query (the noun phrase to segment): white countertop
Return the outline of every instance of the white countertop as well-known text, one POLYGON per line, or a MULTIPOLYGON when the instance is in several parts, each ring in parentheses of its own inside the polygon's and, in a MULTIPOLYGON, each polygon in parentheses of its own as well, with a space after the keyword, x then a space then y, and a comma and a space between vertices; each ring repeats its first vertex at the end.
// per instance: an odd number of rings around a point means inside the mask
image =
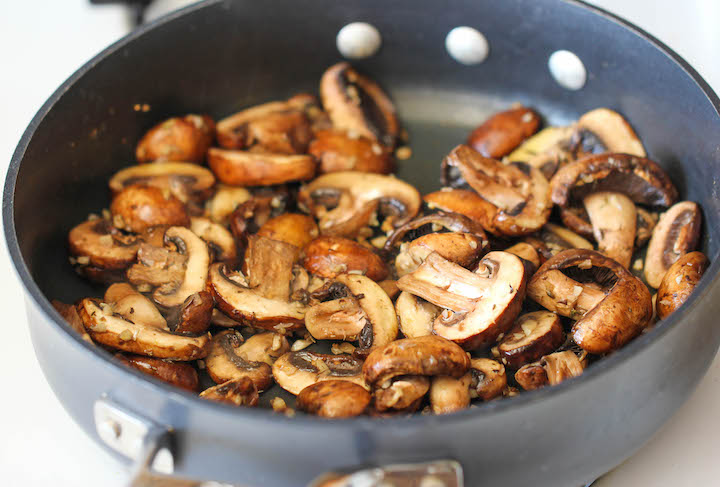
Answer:
MULTIPOLYGON (((38 366, 28 333, 21 289, 3 244, 0 251, 0 306, 3 311, 4 343, 10 348, 3 354, 4 366, 0 368, 0 378, 4 391, 0 417, 0 469, 3 485, 51 485, 55 487, 88 487, 122 485, 127 473, 124 468, 92 442, 70 419, 52 393, 38 366)), ((60 83, 94 54, 127 31, 126 11, 117 6, 91 7, 86 0, 3 0, 0 4, 0 49, 3 66, 0 82, 0 166, 6 168, 16 144, 35 112, 60 83)), ((717 485, 720 477, 720 413, 720 359, 716 358, 709 372, 689 400, 658 434, 634 456, 594 484, 601 487, 647 486, 663 487, 717 485)), ((592 2, 625 16, 666 42, 693 64, 715 89, 720 91, 720 64, 717 60, 717 49, 720 45, 720 2, 713 0, 599 0, 592 2)))

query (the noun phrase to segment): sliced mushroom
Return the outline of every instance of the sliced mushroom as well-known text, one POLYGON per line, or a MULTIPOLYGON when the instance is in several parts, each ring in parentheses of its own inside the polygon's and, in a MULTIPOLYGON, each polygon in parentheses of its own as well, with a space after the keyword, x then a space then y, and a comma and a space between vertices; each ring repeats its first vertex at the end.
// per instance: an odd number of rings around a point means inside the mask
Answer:
POLYGON ((297 408, 304 412, 327 418, 344 418, 358 416, 364 413, 371 400, 371 396, 367 390, 358 384, 344 380, 326 380, 309 385, 297 395, 297 408))
POLYGON ((534 273, 535 270, 540 267, 541 263, 540 256, 534 247, 528 243, 520 242, 505 249, 506 252, 513 254, 532 264, 533 268, 532 271, 534 273))
POLYGON ((199 380, 197 372, 191 365, 184 363, 137 355, 119 353, 115 355, 115 359, 124 365, 133 368, 167 383, 192 392, 196 392, 199 385, 199 380))
POLYGON ((300 258, 300 249, 288 243, 257 235, 250 235, 245 256, 244 274, 248 281, 249 287, 256 293, 263 297, 273 300, 289 301, 291 283, 293 276, 293 266, 300 258))
POLYGON ((153 327, 164 329, 168 329, 168 325, 165 319, 151 300, 140 293, 127 283, 116 283, 107 288, 103 298, 104 302, 112 305, 113 312, 131 321, 141 323, 153 327))
POLYGON ((598 108, 585 113, 575 124, 572 144, 577 158, 581 158, 590 155, 611 152, 623 153, 640 157, 646 157, 646 152, 638 137, 627 121, 619 113, 606 108, 598 108))
POLYGON ((523 163, 513 163, 505 165, 493 159, 484 157, 466 145, 460 145, 451 151, 443 162, 443 183, 452 186, 461 186, 467 184, 479 194, 486 203, 478 214, 481 218, 480 223, 489 232, 508 236, 525 235, 538 229, 547 222, 552 208, 548 182, 538 169, 523 163))
POLYGON ((369 322, 369 318, 357 299, 353 295, 319 303, 310 307, 305 316, 305 326, 312 337, 318 340, 333 340, 356 341, 369 322))
POLYGON ((658 288, 664 276, 673 263, 686 253, 695 249, 699 238, 701 222, 700 210, 696 202, 684 201, 673 205, 666 213, 662 214, 652 234, 647 250, 644 275, 647 283, 654 288, 658 288))
POLYGON ((467 140, 467 145, 471 147, 485 157, 498 159, 509 154, 525 140, 536 132, 540 124, 540 117, 532 110, 526 107, 521 106, 501 112, 496 113, 472 131, 467 140))
POLYGON ((173 245, 178 251, 169 251, 146 245, 142 245, 138 253, 139 263, 132 266, 128 271, 128 278, 131 283, 158 286, 153 293, 153 298, 155 302, 164 307, 169 308, 182 305, 188 297, 205 289, 210 259, 208 247, 202 239, 196 235, 189 229, 182 227, 170 227, 165 232, 164 239, 167 245, 173 245))
MULTIPOLYGON (((227 381, 246 377, 252 380, 258 391, 262 391, 272 386, 273 378, 271 365, 265 362, 248 357, 247 352, 243 353, 244 344, 242 335, 234 330, 227 330, 217 334, 212 338, 205 361, 207 372, 216 383, 221 384, 227 381)), ((255 351, 255 347, 251 345, 250 350, 255 351)))
POLYGON ((123 270, 133 263, 136 257, 140 243, 138 238, 132 236, 127 238, 106 219, 93 219, 80 224, 75 227, 69 232, 68 239, 70 253, 78 258, 88 259, 86 262, 76 261, 82 266, 91 266, 99 269, 110 270, 123 270))
POLYGON ((632 257, 636 235, 636 223, 637 219, 635 206, 632 200, 623 194, 614 192, 596 192, 586 196, 583 201, 591 223, 593 227, 593 232, 600 252, 615 260, 625 268, 629 268, 632 257))
POLYGON ((411 241, 425 235, 442 231, 446 231, 456 233, 465 233, 477 236, 482 240, 481 251, 487 244, 487 239, 484 230, 481 225, 469 218, 461 214, 441 211, 437 211, 427 215, 418 217, 411 220, 398 228, 388 237, 384 246, 384 250, 389 254, 404 241, 411 241))
POLYGON ((136 148, 136 157, 139 163, 144 163, 158 161, 184 161, 202 163, 206 153, 213 141, 215 129, 215 123, 209 116, 189 114, 183 117, 174 117, 166 120, 152 127, 141 139, 136 148))
POLYGON ((663 319, 670 315, 686 302, 699 283, 699 282, 710 263, 703 253, 695 251, 683 255, 671 266, 664 276, 658 289, 656 305, 657 315, 659 319, 663 319))
POLYGON ((220 120, 217 125, 217 133, 218 143, 223 147, 229 149, 243 149, 253 147, 259 148, 268 152, 289 154, 304 153, 312 137, 311 121, 298 103, 292 100, 282 102, 270 102, 249 108, 220 120))
POLYGON ((433 378, 430 388, 429 400, 432 411, 436 414, 447 414, 459 411, 467 408, 470 404, 470 389, 472 378, 470 373, 467 373, 460 378, 456 378, 445 376, 438 376, 433 378))
POLYGON ((398 288, 416 295, 444 309, 435 321, 433 327, 435 333, 459 344, 469 350, 490 344, 501 334, 506 332, 519 313, 525 294, 525 287, 528 273, 521 259, 515 255, 505 252, 495 251, 487 254, 481 261, 476 272, 471 272, 442 258, 436 254, 431 254, 417 270, 398 280, 398 288))
POLYGON ((399 125, 394 106, 389 98, 379 86, 371 79, 359 73, 346 62, 342 62, 328 68, 323 75, 320 82, 320 94, 322 102, 335 128, 364 137, 375 140, 392 149, 400 132, 399 125))
POLYGON ((315 139, 309 144, 308 153, 314 156, 319 162, 318 172, 322 174, 340 171, 354 171, 384 174, 392 173, 394 169, 392 154, 386 147, 371 139, 363 137, 352 137, 347 133, 336 130, 324 130, 316 133, 315 139))
POLYGON ((167 315, 167 323, 171 330, 176 333, 186 335, 195 335, 206 332, 210 325, 214 303, 214 301, 210 293, 206 291, 200 291, 189 296, 182 305, 170 309, 167 315))
POLYGON ((462 189, 455 189, 447 187, 441 190, 427 194, 423 198, 427 205, 432 210, 439 209, 448 212, 452 212, 460 214, 466 217, 486 229, 491 215, 497 211, 495 207, 472 190, 462 189))
POLYGON ((231 380, 209 388, 200 393, 198 396, 204 399, 232 405, 237 406, 242 406, 253 407, 257 405, 259 399, 258 392, 252 380, 245 377, 238 378, 240 379, 231 380))
POLYGON ((395 260, 395 269, 399 278, 415 270, 433 252, 450 261, 467 268, 474 267, 481 255, 487 241, 478 235, 466 233, 432 233, 420 237, 409 243, 403 243, 395 260))
POLYGON ((124 188, 134 185, 144 185, 158 188, 171 194, 184 203, 194 199, 205 199, 215 183, 215 178, 211 171, 199 165, 185 162, 165 162, 161 164, 146 164, 127 167, 114 174, 109 181, 109 186, 113 194, 120 193, 124 188))
POLYGON ((516 369, 527 363, 533 362, 554 351, 564 342, 565 338, 561 322, 557 314, 546 311, 538 311, 525 314, 519 317, 512 328, 505 335, 497 347, 501 362, 511 368, 516 369))
POLYGON ((314 240, 307 245, 305 249, 306 256, 303 262, 305 269, 312 274, 331 279, 346 273, 362 274, 373 280, 377 281, 385 279, 388 274, 388 269, 380 257, 367 248, 349 239, 338 237, 323 236, 314 240))
POLYGON ((95 300, 87 298, 81 301, 78 306, 78 312, 88 333, 94 341, 118 350, 153 357, 177 360, 193 360, 205 357, 209 340, 208 334, 195 337, 177 335, 168 330, 134 322, 122 317, 115 315, 109 305, 103 306, 95 300))
POLYGON ((132 185, 124 188, 113 198, 110 209, 113 217, 113 223, 117 228, 131 232, 140 233, 151 227, 160 225, 179 226, 186 226, 190 223, 186 208, 180 200, 156 187, 137 185, 132 185))
POLYGON ((572 329, 572 340, 589 353, 602 354, 619 348, 636 336, 647 326, 652 316, 651 296, 646 286, 621 265, 597 252, 583 249, 574 249, 561 252, 543 264, 528 284, 528 296, 549 310, 577 320, 572 329))
POLYGON ((369 225, 377 211, 386 217, 382 225, 383 231, 389 231, 404 224, 413 218, 420 209, 421 199, 417 190, 409 184, 391 176, 353 171, 343 171, 323 175, 302 187, 298 195, 299 202, 306 207, 312 215, 319 219, 320 234, 354 238, 360 229, 369 225))
POLYGON ((280 184, 293 181, 304 181, 310 179, 314 176, 316 163, 312 156, 304 155, 297 155, 275 154, 211 148, 208 152, 208 164, 219 181, 229 185, 252 186, 266 186, 280 184))
POLYGON ((215 261, 234 261, 237 257, 237 250, 234 238, 230 232, 223 226, 217 223, 213 223, 209 218, 191 217, 190 230, 205 241, 213 255, 215 261))
POLYGON ((400 330, 406 338, 414 338, 433 334, 433 323, 440 313, 442 309, 408 292, 402 291, 395 304, 396 313, 400 330))
POLYGON ((230 215, 233 213, 238 206, 248 201, 252 198, 252 194, 245 187, 230 186, 222 184, 218 184, 214 195, 206 203, 206 212, 209 218, 215 223, 226 224, 230 215))
POLYGON ((392 301, 394 301, 400 293, 396 280, 391 279, 387 279, 378 282, 378 284, 385 292, 392 301))
POLYGON ((408 338, 394 341, 382 347, 377 348, 370 353, 362 367, 364 378, 368 385, 379 386, 398 376, 430 376, 445 375, 457 378, 465 374, 470 366, 470 360, 464 350, 454 343, 439 336, 430 335, 416 338, 408 338))
POLYGON ((546 223, 538 233, 537 238, 543 243, 543 248, 541 252, 546 260, 562 251, 575 248, 577 248, 593 250, 593 246, 589 241, 568 229, 551 223, 546 223))
POLYGON ((488 358, 472 358, 469 372, 471 376, 470 393, 471 398, 478 398, 485 401, 493 399, 502 395, 507 387, 507 378, 505 368, 502 363, 488 358))
POLYGON ((291 244, 299 248, 303 248, 319 235, 319 231, 317 225, 312 217, 306 215, 293 213, 284 213, 270 219, 261 226, 257 233, 257 235, 266 237, 291 244))
POLYGON ((51 304, 73 330, 79 334, 84 341, 91 343, 93 343, 83 324, 83 322, 78 313, 76 306, 63 303, 57 300, 52 300, 51 304))
POLYGON ((396 376, 380 385, 373 391, 374 407, 378 412, 383 412, 389 410, 406 411, 422 399, 430 388, 430 378, 423 376, 396 376))
POLYGON ((275 380, 282 388, 297 396, 305 388, 318 382, 334 379, 349 381, 368 389, 362 374, 362 361, 346 354, 330 355, 311 352, 306 350, 290 352, 277 359, 272 369, 275 380))
POLYGON ((290 351, 290 346, 285 336, 281 334, 273 332, 261 332, 250 337, 236 350, 236 354, 243 359, 250 362, 262 362, 272 366, 279 357, 290 351))
POLYGON ((559 167, 574 159, 571 149, 571 139, 573 132, 573 127, 547 127, 523 142, 520 146, 507 156, 507 160, 514 162, 523 162, 540 170, 549 181, 559 167))
POLYGON ((658 221, 658 217, 657 213, 652 213, 640 207, 636 207, 637 216, 635 248, 640 248, 644 247, 651 237, 655 227, 658 221))
POLYGON ((576 354, 570 351, 563 351, 547 355, 537 362, 525 365, 518 370, 515 375, 515 379, 518 384, 526 390, 533 390, 548 385, 556 385, 564 381, 582 374, 584 367, 576 354))
POLYGON ((218 308, 234 320, 273 330, 293 330, 302 328, 307 307, 299 302, 292 302, 275 299, 270 299, 262 296, 249 287, 245 278, 240 272, 229 273, 226 266, 220 263, 211 266, 208 275, 208 287, 216 301, 218 308))

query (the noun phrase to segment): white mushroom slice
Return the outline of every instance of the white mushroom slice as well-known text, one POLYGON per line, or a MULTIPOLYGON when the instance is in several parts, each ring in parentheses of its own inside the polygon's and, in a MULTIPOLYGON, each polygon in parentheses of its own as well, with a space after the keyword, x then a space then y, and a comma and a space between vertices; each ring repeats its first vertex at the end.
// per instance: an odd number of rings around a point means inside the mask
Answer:
POLYGON ((547 127, 529 138, 515 150, 507 156, 507 160, 514 162, 524 162, 540 170, 547 179, 550 179, 558 167, 570 160, 572 156, 569 151, 570 141, 573 131, 573 127, 547 127))
POLYGON ((586 196, 583 201, 592 225, 595 238, 598 243, 598 250, 602 253, 616 261, 626 268, 629 268, 634 248, 637 218, 635 205, 631 199, 621 193, 609 192, 596 192, 586 196))
POLYGON ((433 331, 433 323, 442 310, 442 309, 408 292, 401 292, 395 304, 395 307, 400 330, 405 337, 410 338, 431 335, 433 331))
POLYGON ((605 108, 599 108, 590 111, 581 116, 575 125, 575 141, 579 146, 577 151, 579 156, 604 152, 617 152, 642 157, 646 157, 646 152, 637 135, 629 124, 618 112, 605 108))
POLYGON ((303 350, 295 352, 289 352, 277 359, 273 366, 273 375, 277 384, 292 394, 297 395, 305 388, 313 384, 324 380, 339 379, 353 382, 369 390, 368 386, 365 382, 362 371, 363 362, 348 354, 332 355, 320 354, 303 350))
POLYGON ((226 224, 228 218, 239 205, 246 202, 252 198, 252 194, 247 189, 243 187, 218 184, 214 195, 206 203, 206 213, 209 218, 216 223, 226 224))
POLYGON ((187 257, 185 268, 184 277, 179 287, 171 292, 165 292, 162 287, 156 289, 152 298, 160 305, 168 308, 181 305, 192 294, 205 290, 210 258, 208 248, 204 241, 189 229, 182 227, 170 227, 165 233, 165 240, 175 244, 179 252, 187 257))
MULTIPOLYGON (((548 271, 543 275, 532 281, 528 288, 528 296, 548 310, 573 319, 577 319, 596 307, 606 296, 603 291, 577 281, 567 276, 559 270, 553 269, 548 271)), ((588 270, 591 266, 588 260, 588 270)))
POLYGON ((235 259, 237 256, 237 250, 235 241, 232 235, 226 228, 219 224, 212 222, 210 219, 198 217, 191 217, 191 230, 206 242, 213 253, 215 260, 223 261, 235 259))
POLYGON ((305 316, 305 325, 307 330, 316 340, 335 340, 356 341, 365 327, 370 322, 367 315, 356 298, 350 296, 315 304, 309 309, 305 316))
POLYGON ((105 302, 111 304, 113 312, 131 321, 160 329, 169 330, 167 323, 165 319, 153 303, 147 297, 136 291, 133 287, 126 283, 117 283, 110 286, 106 291, 104 297, 105 302))
MULTIPOLYGON (((220 310, 235 320, 274 330, 275 325, 288 324, 284 328, 288 330, 301 328, 303 324, 307 307, 299 302, 289 302, 277 299, 271 299, 261 296, 228 275, 225 265, 220 263, 211 265, 208 276, 208 286, 220 310)), ((243 279, 242 274, 236 273, 243 279)))
POLYGON ((141 184, 156 187, 167 190, 182 202, 187 202, 192 195, 198 194, 202 195, 215 184, 215 178, 211 171, 197 164, 184 162, 161 162, 163 163, 144 164, 128 167, 117 172, 109 181, 109 186, 113 194, 117 194, 127 186, 141 184))
POLYGON ((88 333, 94 341, 115 349, 147 356, 177 360, 193 360, 205 357, 209 340, 209 334, 193 337, 177 335, 165 330, 155 327, 133 322, 121 317, 114 315, 109 307, 104 307, 93 299, 86 298, 81 301, 78 307, 80 316, 88 333))

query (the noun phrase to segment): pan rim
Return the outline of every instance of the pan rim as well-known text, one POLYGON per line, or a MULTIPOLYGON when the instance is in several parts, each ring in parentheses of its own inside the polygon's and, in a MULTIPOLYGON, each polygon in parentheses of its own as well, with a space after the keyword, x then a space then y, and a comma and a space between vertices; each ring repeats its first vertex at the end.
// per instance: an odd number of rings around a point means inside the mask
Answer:
MULTIPOLYGON (((89 353, 125 376, 127 380, 138 381, 184 407, 204 407, 227 417, 260 421, 283 422, 316 428, 346 426, 352 429, 381 427, 390 423, 395 427, 415 428, 419 425, 431 423, 441 425, 483 416, 504 414, 513 410, 531 406, 550 397, 558 399, 576 389, 593 383, 646 349, 686 319, 699 319, 699 302, 716 289, 720 289, 720 259, 714 259, 707 273, 707 277, 681 310, 608 357, 597 362, 580 376, 555 386, 524 392, 516 397, 482 403, 474 407, 453 414, 440 416, 413 415, 409 417, 383 418, 360 417, 341 420, 330 420, 302 414, 291 419, 263 409, 240 408, 204 400, 192 393, 183 391, 133 369, 122 366, 111 359, 111 354, 83 340, 77 333, 73 333, 33 279, 22 255, 16 233, 14 213, 14 198, 19 170, 26 151, 36 130, 65 92, 95 66, 149 31, 199 10, 219 4, 225 0, 207 0, 170 13, 138 28, 105 48, 77 70, 55 90, 35 115, 21 137, 11 159, 4 184, 2 213, 6 243, 13 267, 24 289, 26 301, 28 297, 49 318, 53 325, 61 328, 78 353, 89 353)), ((651 44, 677 65, 703 93, 720 117, 720 100, 700 74, 679 55, 661 41, 634 24, 608 11, 580 0, 559 0, 563 3, 584 9, 628 30, 651 44)))

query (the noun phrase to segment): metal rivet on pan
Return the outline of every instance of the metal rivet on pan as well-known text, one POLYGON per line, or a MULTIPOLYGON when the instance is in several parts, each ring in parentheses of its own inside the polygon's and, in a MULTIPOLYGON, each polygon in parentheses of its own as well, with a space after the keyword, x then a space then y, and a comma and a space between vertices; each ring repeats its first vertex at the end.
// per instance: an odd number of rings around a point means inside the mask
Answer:
POLYGON ((151 469, 157 472, 167 474, 172 474, 174 470, 174 459, 172 453, 166 448, 161 448, 156 454, 153 460, 152 464, 151 469))
POLYGON ((487 58, 489 51, 489 45, 487 40, 483 34, 474 28, 466 26, 453 28, 447 35, 445 41, 445 45, 446 49, 452 58, 461 63, 467 65, 472 65, 481 63, 487 58))
POLYGON ((569 90, 579 90, 585 85, 587 78, 587 72, 583 63, 577 55, 570 51, 564 50, 557 50, 549 57, 548 66, 551 74, 557 83, 561 86, 569 90))
POLYGON ((379 31, 373 25, 363 22, 354 22, 343 27, 337 34, 336 43, 338 49, 342 56, 351 59, 360 59, 369 57, 375 54, 380 48, 382 41, 379 31))

